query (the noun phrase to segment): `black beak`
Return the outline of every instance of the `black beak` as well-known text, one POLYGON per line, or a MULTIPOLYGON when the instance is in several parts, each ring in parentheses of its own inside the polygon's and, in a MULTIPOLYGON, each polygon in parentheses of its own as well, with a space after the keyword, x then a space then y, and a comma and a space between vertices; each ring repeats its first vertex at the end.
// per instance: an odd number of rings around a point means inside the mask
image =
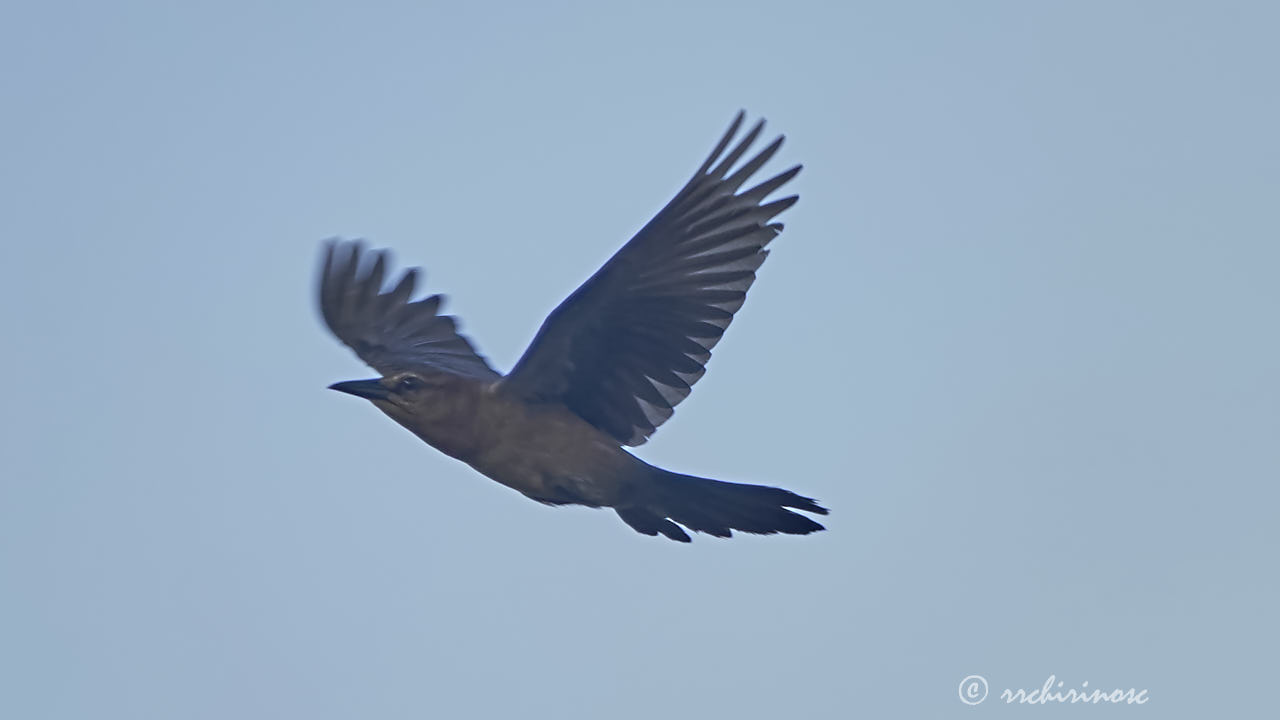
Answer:
POLYGON ((329 386, 330 389, 371 400, 385 399, 390 395, 390 391, 376 379, 363 380, 339 382, 329 386))

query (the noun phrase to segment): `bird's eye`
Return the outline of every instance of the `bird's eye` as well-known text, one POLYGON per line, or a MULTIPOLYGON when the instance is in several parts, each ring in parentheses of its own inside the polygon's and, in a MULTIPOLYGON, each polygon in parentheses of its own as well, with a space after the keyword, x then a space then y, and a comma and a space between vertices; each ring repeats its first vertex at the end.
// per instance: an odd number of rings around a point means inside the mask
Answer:
POLYGON ((421 379, 413 376, 407 376, 402 378, 397 382, 396 387, 397 391, 402 392, 406 392, 415 390, 421 388, 424 384, 421 379))

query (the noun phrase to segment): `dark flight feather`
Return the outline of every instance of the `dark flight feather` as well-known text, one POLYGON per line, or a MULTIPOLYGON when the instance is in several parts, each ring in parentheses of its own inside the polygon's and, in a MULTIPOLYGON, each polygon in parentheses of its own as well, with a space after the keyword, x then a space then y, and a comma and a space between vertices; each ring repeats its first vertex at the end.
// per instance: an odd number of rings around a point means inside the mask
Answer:
POLYGON ((798 199, 794 195, 761 205, 765 198, 797 175, 798 165, 741 193, 737 192, 782 146, 781 136, 731 174, 730 170, 747 152, 764 128, 761 120, 726 154, 745 118, 741 112, 696 173, 678 194, 596 273, 551 313, 511 373, 501 383, 505 390, 533 402, 560 402, 625 445, 640 445, 673 413, 703 373, 712 349, 732 321, 768 252, 763 248, 781 231, 783 225, 769 222, 798 199))
POLYGON ((326 242, 320 281, 320 305, 322 317, 333 333, 365 362, 386 376, 399 371, 430 368, 481 379, 496 379, 500 377, 475 350, 467 339, 457 332, 454 317, 438 314, 443 297, 438 294, 410 303, 416 282, 417 269, 407 271, 392 290, 382 292, 389 253, 383 250, 366 252, 360 241, 335 241, 326 242))

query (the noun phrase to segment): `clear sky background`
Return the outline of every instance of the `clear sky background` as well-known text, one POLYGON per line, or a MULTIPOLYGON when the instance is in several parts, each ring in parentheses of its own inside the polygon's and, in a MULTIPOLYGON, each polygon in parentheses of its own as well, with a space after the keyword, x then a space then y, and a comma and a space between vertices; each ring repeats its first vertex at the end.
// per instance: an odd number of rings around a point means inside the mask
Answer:
POLYGON ((1280 448, 1280 139, 1280 13, 1272 3, 1085 2, 759 3, 23 3, 8 3, 0 16, 0 225, 5 245, 0 300, 0 718, 465 718, 1237 717, 1274 713, 1280 448), (605 511, 538 506, 425 446, 367 404, 324 387, 372 374, 319 324, 312 295, 321 239, 360 235, 418 266, 498 369, 509 369, 546 315, 683 185, 740 107, 789 137, 772 170, 803 162, 796 205, 745 306, 691 397, 638 455, 683 473, 786 486, 830 506, 829 532, 807 537, 696 538, 691 547, 638 535, 605 511), (1143 708, 1003 707, 1000 689, 1040 687, 1052 673, 1069 686, 1148 689, 1143 708), (957 685, 970 673, 987 677, 992 696, 975 710, 960 703, 957 685))

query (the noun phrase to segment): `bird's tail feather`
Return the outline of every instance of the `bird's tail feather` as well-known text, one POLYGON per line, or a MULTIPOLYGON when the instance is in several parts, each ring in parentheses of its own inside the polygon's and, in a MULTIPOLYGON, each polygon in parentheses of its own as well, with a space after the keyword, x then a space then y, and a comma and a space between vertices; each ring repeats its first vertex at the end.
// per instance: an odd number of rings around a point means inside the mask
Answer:
POLYGON ((661 534, 674 540, 689 542, 689 538, 677 524, 694 531, 721 537, 730 537, 733 530, 757 534, 806 534, 823 530, 824 526, 792 509, 825 515, 828 511, 813 500, 780 488, 726 482, 679 474, 653 467, 646 483, 649 489, 647 503, 616 509, 620 517, 636 531, 649 535, 661 534))

